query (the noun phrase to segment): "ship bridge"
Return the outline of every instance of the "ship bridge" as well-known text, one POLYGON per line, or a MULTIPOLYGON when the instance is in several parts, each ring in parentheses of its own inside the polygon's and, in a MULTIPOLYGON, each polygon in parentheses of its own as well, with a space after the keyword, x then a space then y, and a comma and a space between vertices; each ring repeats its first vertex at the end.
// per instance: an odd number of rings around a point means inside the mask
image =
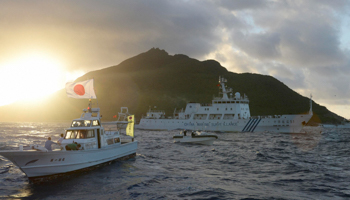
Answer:
POLYGON ((251 117, 250 113, 249 104, 249 100, 245 93, 242 97, 238 91, 233 96, 231 88, 227 88, 225 84, 228 80, 220 77, 219 81, 222 97, 214 97, 211 104, 205 104, 195 103, 191 102, 187 104, 185 111, 183 113, 179 113, 179 118, 207 119, 247 119, 251 117))

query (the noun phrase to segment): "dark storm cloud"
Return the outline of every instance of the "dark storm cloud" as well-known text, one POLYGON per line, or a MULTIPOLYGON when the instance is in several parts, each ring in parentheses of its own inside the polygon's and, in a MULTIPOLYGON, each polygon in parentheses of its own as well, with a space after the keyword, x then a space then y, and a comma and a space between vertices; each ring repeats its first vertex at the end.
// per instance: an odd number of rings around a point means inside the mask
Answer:
MULTIPOLYGON (((221 41, 221 34, 216 30, 226 23, 233 27, 240 26, 240 21, 224 12, 220 13, 210 2, 184 1, 151 1, 61 1, 59 5, 51 1, 34 1, 6 2, 6 6, 0 8, 1 17, 7 20, 0 22, 6 30, 12 30, 23 43, 41 42, 49 46, 55 46, 58 41, 67 48, 73 51, 63 55, 67 57, 75 57, 90 58, 89 64, 83 60, 77 61, 71 66, 86 66, 95 67, 102 64, 113 64, 126 58, 145 51, 153 47, 159 47, 171 53, 180 53, 195 57, 199 57, 207 54, 214 50, 221 41), (98 61, 105 58, 103 62, 98 61)), ((14 45, 10 41, 8 46, 14 45)))
POLYGON ((236 10, 255 9, 260 9, 265 7, 267 3, 267 1, 263 0, 225 0, 221 0, 215 1, 215 0, 213 1, 222 7, 231 10, 236 10))
POLYGON ((280 1, 272 2, 263 10, 256 10, 249 12, 254 21, 254 24, 258 27, 257 31, 248 32, 244 31, 240 31, 241 37, 237 37, 237 31, 233 30, 233 43, 237 45, 241 49, 253 57, 261 59, 274 59, 285 64, 313 67, 343 64, 346 57, 340 48, 339 21, 334 14, 335 10, 329 6, 330 3, 324 4, 320 3, 316 5, 312 5, 299 1, 280 1))

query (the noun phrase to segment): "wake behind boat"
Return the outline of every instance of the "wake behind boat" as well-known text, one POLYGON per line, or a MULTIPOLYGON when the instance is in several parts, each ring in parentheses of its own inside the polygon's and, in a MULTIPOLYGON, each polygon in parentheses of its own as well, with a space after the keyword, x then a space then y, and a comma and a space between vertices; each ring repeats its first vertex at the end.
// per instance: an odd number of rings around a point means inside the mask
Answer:
POLYGON ((186 131, 181 131, 180 134, 175 135, 173 136, 174 142, 185 143, 192 143, 201 144, 212 145, 215 140, 218 139, 217 135, 205 132, 195 131, 190 132, 185 130, 186 131))
POLYGON ((49 180, 56 177, 63 175, 70 172, 74 172, 78 170, 85 169, 115 160, 127 159, 136 156, 137 142, 134 138, 134 115, 128 116, 128 121, 118 121, 106 123, 110 127, 104 128, 101 124, 100 108, 91 108, 91 100, 88 108, 83 110, 83 112, 79 118, 73 120, 70 127, 66 130, 63 141, 61 143, 61 150, 48 151, 45 147, 41 147, 37 145, 32 146, 33 148, 29 150, 25 150, 20 146, 20 150, 8 150, 0 151, 0 155, 5 157, 21 169, 27 176, 33 182, 49 180), (127 124, 126 130, 127 136, 123 137, 120 133, 119 126, 127 124), (79 150, 74 150, 70 147, 74 142, 81 146, 79 150))
POLYGON ((222 97, 217 97, 213 99, 211 104, 188 103, 184 111, 174 112, 173 116, 166 116, 164 111, 149 109, 146 116, 142 117, 139 124, 136 127, 140 129, 151 130, 204 130, 218 132, 260 132, 269 131, 289 133, 299 133, 311 118, 313 116, 312 107, 312 102, 310 97, 310 110, 308 114, 292 115, 253 116, 250 115, 249 100, 246 95, 242 96, 237 91, 233 97, 232 89, 225 86, 227 81, 224 77, 219 77, 219 85, 221 89, 222 97))

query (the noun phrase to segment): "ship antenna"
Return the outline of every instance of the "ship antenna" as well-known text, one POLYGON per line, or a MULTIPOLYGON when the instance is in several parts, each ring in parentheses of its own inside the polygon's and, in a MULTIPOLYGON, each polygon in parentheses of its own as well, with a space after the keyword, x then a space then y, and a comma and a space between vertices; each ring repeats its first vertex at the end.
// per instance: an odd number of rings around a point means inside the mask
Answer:
POLYGON ((312 115, 313 115, 312 106, 312 94, 310 94, 310 107, 309 114, 312 115))
POLYGON ((90 100, 89 98, 88 111, 91 112, 92 104, 91 98, 90 100))

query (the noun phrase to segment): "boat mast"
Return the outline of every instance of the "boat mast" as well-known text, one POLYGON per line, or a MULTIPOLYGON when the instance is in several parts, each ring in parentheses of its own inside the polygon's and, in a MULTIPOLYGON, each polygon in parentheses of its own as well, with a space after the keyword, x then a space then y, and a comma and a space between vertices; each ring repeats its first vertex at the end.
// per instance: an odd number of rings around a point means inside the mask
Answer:
POLYGON ((313 115, 312 106, 312 94, 310 94, 310 106, 309 115, 313 115))
POLYGON ((229 88, 226 90, 225 84, 227 81, 228 80, 220 76, 219 79, 219 83, 221 84, 223 97, 222 98, 223 100, 227 100, 229 99, 227 94, 232 92, 232 90, 233 89, 229 88))

